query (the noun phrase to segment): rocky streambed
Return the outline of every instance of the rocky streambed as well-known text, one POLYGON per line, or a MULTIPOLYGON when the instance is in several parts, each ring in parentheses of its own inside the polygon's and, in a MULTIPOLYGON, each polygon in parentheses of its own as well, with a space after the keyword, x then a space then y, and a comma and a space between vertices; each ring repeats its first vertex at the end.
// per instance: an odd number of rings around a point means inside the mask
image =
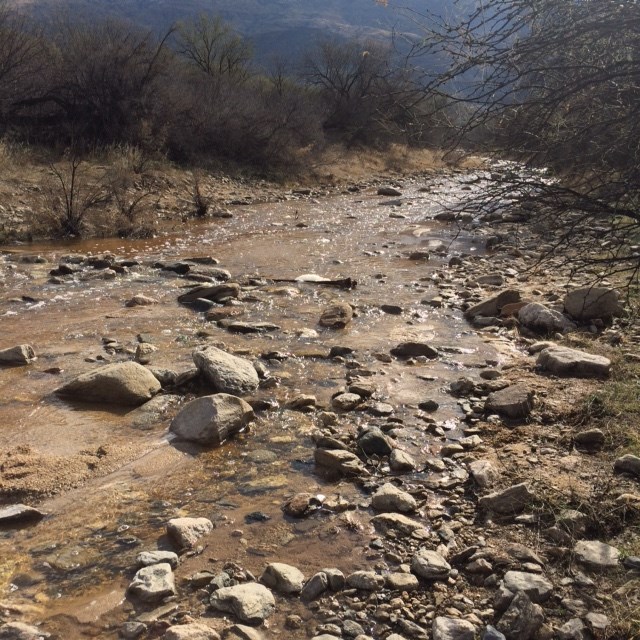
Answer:
POLYGON ((612 287, 588 288, 590 273, 568 285, 561 269, 529 270, 542 248, 525 212, 473 219, 444 209, 481 191, 484 174, 446 172, 355 184, 336 196, 305 189, 286 194, 278 204, 233 205, 233 217, 183 225, 182 231, 135 243, 118 240, 9 248, 2 255, 0 406, 0 483, 2 535, 0 638, 361 638, 509 639, 618 637, 621 612, 633 610, 640 560, 626 549, 636 548, 640 458, 612 456, 607 433, 570 424, 566 418, 579 398, 597 390, 609 376, 612 359, 633 358, 637 340, 612 287), (612 527, 597 526, 600 512, 589 503, 613 504, 612 527))

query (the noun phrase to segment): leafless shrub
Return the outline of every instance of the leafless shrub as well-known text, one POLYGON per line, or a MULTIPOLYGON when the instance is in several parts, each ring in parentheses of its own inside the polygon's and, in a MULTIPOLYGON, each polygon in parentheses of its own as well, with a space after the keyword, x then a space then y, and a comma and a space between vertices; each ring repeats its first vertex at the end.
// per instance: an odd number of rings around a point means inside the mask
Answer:
POLYGON ((196 171, 192 175, 193 182, 192 191, 192 199, 194 207, 194 216, 198 218, 202 218, 206 217, 209 211, 212 201, 211 197, 206 196, 203 191, 201 177, 196 171))
POLYGON ((107 182, 108 193, 115 208, 116 218, 115 222, 117 235, 121 237, 149 237, 153 232, 147 214, 151 205, 157 201, 155 190, 148 180, 143 176, 134 179, 134 174, 122 168, 115 168, 110 171, 107 182))
POLYGON ((44 191, 46 209, 43 213, 40 221, 48 230, 51 235, 58 237, 80 237, 88 231, 90 214, 105 206, 109 200, 109 194, 102 181, 92 181, 83 171, 83 161, 77 156, 71 153, 70 158, 60 165, 50 165, 51 179, 44 191))

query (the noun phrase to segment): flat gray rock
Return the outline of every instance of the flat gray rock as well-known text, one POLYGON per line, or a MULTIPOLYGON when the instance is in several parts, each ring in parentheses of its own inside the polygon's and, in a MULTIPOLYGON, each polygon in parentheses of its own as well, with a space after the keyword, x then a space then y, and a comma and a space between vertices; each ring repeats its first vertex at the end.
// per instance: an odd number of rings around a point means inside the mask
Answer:
POLYGON ((393 449, 390 455, 389 462, 391 470, 397 473, 409 472, 414 470, 418 467, 417 463, 413 457, 407 453, 399 449, 393 449))
POLYGON ((400 591, 412 591, 418 589, 420 584, 416 576, 410 573, 393 572, 384 575, 386 589, 387 589, 400 591))
POLYGON ((166 597, 171 596, 176 594, 176 590, 171 566, 167 563, 160 563, 142 568, 138 571, 128 588, 128 592, 137 597, 141 600, 152 603, 161 601, 166 597))
POLYGON ((87 402, 103 403, 130 406, 138 406, 149 400, 162 389, 160 383, 156 378, 146 367, 134 362, 125 362, 106 365, 102 367, 81 375, 56 390, 57 395, 87 402))
POLYGON ((542 608, 538 605, 531 602, 530 598, 523 592, 517 592, 513 598, 507 609, 496 625, 499 631, 503 632, 507 638, 515 640, 533 640, 544 621, 544 616, 542 608))
POLYGON ((310 601, 314 600, 327 590, 329 587, 329 579, 325 571, 320 571, 312 576, 303 587, 300 596, 303 601, 310 601))
POLYGON ((468 464, 469 471, 474 481, 480 488, 485 489, 491 487, 498 479, 499 475, 497 470, 491 461, 483 459, 473 461, 468 464))
POLYGON ((520 591, 524 591, 533 603, 539 604, 549 599, 553 592, 553 584, 542 575, 519 571, 508 571, 504 577, 504 587, 513 593, 520 591))
POLYGON ((188 292, 178 297, 178 302, 182 304, 191 304, 200 299, 205 299, 214 302, 218 302, 225 299, 232 298, 238 298, 241 288, 239 284, 226 282, 227 283, 216 285, 205 285, 194 287, 188 292))
POLYGON ((207 445, 219 445, 246 427, 255 417, 252 407, 239 397, 225 393, 220 393, 198 398, 185 405, 173 420, 170 426, 170 431, 183 439, 207 445))
POLYGON ((227 353, 214 347, 209 347, 203 350, 198 350, 193 353, 193 359, 196 366, 206 380, 210 382, 215 390, 220 393, 226 393, 239 396, 248 395, 254 392, 259 387, 259 377, 252 363, 245 359, 227 353))
POLYGON ((438 616, 433 620, 432 628, 433 640, 475 640, 476 634, 476 627, 469 622, 461 619, 438 616))
POLYGON ((320 326, 333 329, 340 329, 345 327, 352 321, 353 315, 353 309, 349 303, 338 301, 326 308, 321 315, 319 322, 320 326))
POLYGON ((380 590, 384 587, 385 581, 384 577, 372 571, 357 571, 347 576, 346 583, 348 587, 365 591, 376 591, 380 590))
POLYGON ((536 497, 529 489, 525 482, 512 486, 504 490, 495 492, 486 496, 481 497, 478 501, 478 507, 504 515, 511 515, 519 513, 536 497))
POLYGON ((315 448, 314 457, 316 464, 339 472, 344 475, 358 475, 367 473, 363 464, 359 458, 354 454, 348 451, 336 449, 315 448))
POLYGON ((437 350, 429 344, 421 342, 412 342, 410 341, 401 343, 391 349, 390 353, 399 358, 407 358, 423 356, 432 359, 437 358, 439 354, 437 350))
POLYGON ((339 411, 350 411, 354 409, 363 402, 362 396, 354 393, 342 393, 332 398, 332 406, 339 411))
POLYGON ((415 534, 424 534, 425 538, 428 534, 426 529, 423 524, 401 514, 393 513, 383 513, 372 518, 371 522, 376 530, 382 533, 386 533, 392 531, 402 536, 411 536, 415 534))
POLYGON ((537 366, 543 370, 559 376, 589 378, 607 377, 610 371, 611 361, 607 358, 560 346, 553 346, 543 350, 538 354, 537 366))
POLYGON ((610 545, 597 541, 579 540, 574 549, 576 560, 588 568, 595 571, 604 571, 617 568, 620 557, 620 553, 618 549, 610 545))
POLYGON ((275 599, 270 590, 258 583, 247 583, 229 587, 224 587, 213 592, 210 598, 210 604, 213 609, 231 613, 241 621, 251 625, 261 625, 275 610, 275 599))

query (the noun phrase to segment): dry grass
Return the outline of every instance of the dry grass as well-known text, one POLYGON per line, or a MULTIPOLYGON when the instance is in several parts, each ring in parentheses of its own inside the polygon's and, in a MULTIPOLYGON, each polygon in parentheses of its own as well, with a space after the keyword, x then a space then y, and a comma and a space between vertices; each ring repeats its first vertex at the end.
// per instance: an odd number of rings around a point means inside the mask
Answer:
POLYGON ((444 161, 442 152, 426 149, 417 149, 398 144, 394 144, 384 151, 377 151, 369 149, 349 150, 336 145, 327 148, 309 164, 310 177, 335 183, 354 182, 367 179, 376 174, 396 174, 403 175, 441 169, 449 165, 444 161))

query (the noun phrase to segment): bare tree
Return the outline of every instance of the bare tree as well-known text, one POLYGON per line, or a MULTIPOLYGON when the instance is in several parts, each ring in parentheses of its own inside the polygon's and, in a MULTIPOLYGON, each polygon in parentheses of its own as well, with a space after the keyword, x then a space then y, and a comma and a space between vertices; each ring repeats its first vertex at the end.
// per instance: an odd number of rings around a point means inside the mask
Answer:
POLYGON ((47 65, 46 56, 47 45, 44 39, 37 29, 31 24, 27 17, 18 13, 10 7, 6 0, 0 0, 0 127, 5 128, 8 123, 15 104, 21 100, 32 96, 39 84, 39 76, 47 65))
POLYGON ((415 140, 419 139, 426 123, 423 104, 429 97, 423 86, 416 82, 416 75, 407 58, 399 57, 392 46, 373 41, 323 41, 305 59, 302 75, 310 87, 314 87, 320 94, 325 106, 325 128, 347 136, 353 142, 372 142, 377 138, 415 140))
POLYGON ((166 44, 173 30, 169 29, 162 38, 119 22, 110 20, 92 25, 67 18, 55 25, 52 37, 51 65, 40 92, 34 97, 16 102, 16 115, 24 120, 32 117, 36 127, 44 131, 49 123, 49 134, 77 148, 81 143, 90 146, 96 143, 129 142, 136 144, 152 144, 157 135, 153 128, 164 114, 157 115, 161 104, 160 96, 170 60, 170 52, 166 44))
POLYGON ((200 70, 209 76, 215 78, 222 78, 244 81, 249 76, 249 65, 252 58, 252 53, 250 45, 226 23, 220 17, 202 14, 192 21, 181 23, 178 27, 177 52, 200 70))
POLYGON ((430 80, 428 88, 447 100, 449 112, 455 114, 456 126, 451 144, 468 146, 518 161, 529 167, 545 167, 547 171, 529 173, 525 178, 515 172, 503 174, 487 188, 485 202, 468 203, 484 209, 534 207, 536 217, 548 238, 556 256, 561 248, 577 268, 588 269, 600 277, 622 271, 631 279, 638 276, 640 253, 635 246, 640 235, 640 5, 632 0, 613 3, 607 0, 586 0, 578 2, 559 0, 487 0, 456 24, 442 22, 432 16, 419 18, 429 29, 421 51, 432 60, 448 57, 449 68, 430 80))

